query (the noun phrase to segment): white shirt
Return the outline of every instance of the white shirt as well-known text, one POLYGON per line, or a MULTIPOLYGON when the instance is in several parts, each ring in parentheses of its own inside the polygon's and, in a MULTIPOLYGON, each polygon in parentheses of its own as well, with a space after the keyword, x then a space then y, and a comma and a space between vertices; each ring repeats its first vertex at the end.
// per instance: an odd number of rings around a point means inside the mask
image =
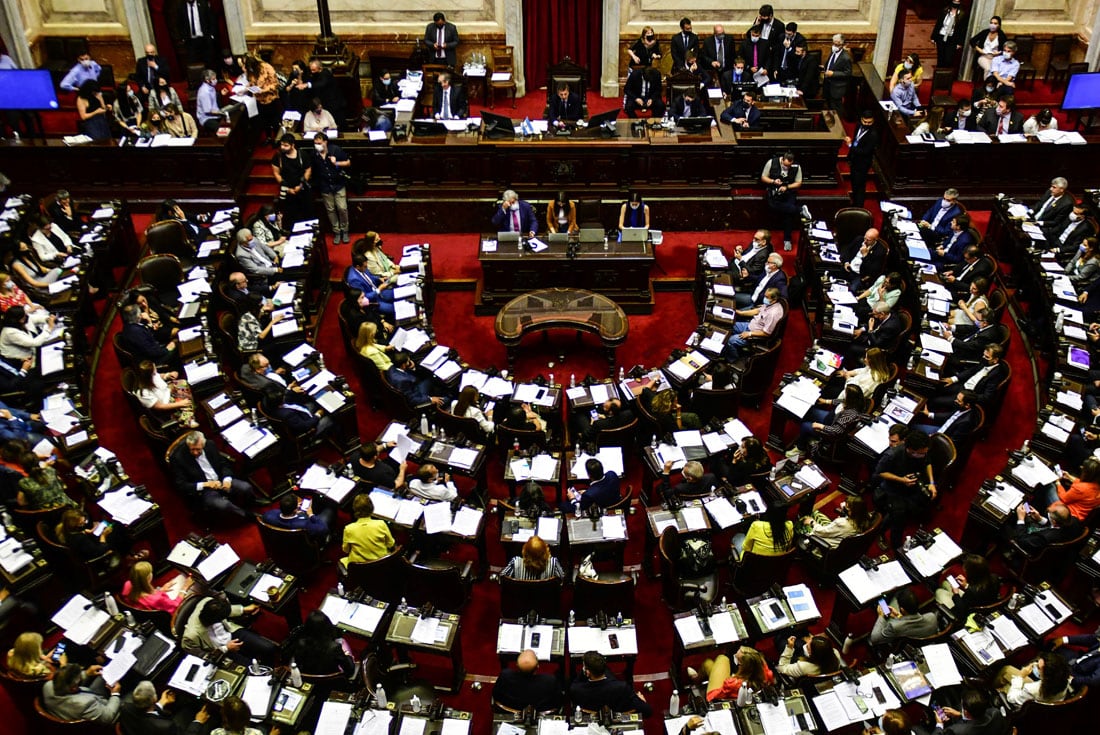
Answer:
POLYGON ((409 488, 412 493, 418 496, 437 501, 448 501, 452 500, 458 496, 457 490, 451 482, 442 483, 438 480, 428 483, 426 483, 418 478, 409 481, 409 488))

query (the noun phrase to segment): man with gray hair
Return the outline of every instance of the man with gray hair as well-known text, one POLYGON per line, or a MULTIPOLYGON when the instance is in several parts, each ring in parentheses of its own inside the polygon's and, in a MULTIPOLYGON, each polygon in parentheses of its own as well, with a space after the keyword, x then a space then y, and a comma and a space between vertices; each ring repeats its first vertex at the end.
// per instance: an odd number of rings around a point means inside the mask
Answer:
POLYGON ((174 448, 169 457, 169 468, 174 486, 181 496, 192 500, 200 509, 245 520, 251 517, 244 508, 256 503, 254 487, 248 482, 234 477, 233 464, 213 447, 208 448, 206 438, 201 431, 192 431, 174 448))
POLYGON ((669 477, 672 466, 671 460, 664 462, 661 472, 661 490, 667 497, 672 495, 685 496, 697 496, 707 494, 718 485, 718 479, 714 474, 705 472, 703 465, 699 462, 694 460, 686 462, 681 471, 683 481, 671 487, 669 477))
POLYGON ((959 193, 956 188, 947 188, 940 199, 934 202, 918 223, 922 237, 930 247, 935 246, 951 235, 951 220, 965 212, 962 206, 958 203, 959 193))
POLYGON ((1036 204, 1033 209, 1033 219, 1040 227, 1058 230, 1066 226, 1070 212, 1073 210, 1074 198, 1067 193, 1068 181, 1062 177, 1055 177, 1051 182, 1047 195, 1036 204))
POLYGON ((503 192, 502 197, 492 218, 492 223, 497 232, 515 232, 532 238, 537 231, 537 220, 532 207, 528 202, 519 199, 518 194, 510 189, 503 192))
POLYGON ((843 117, 843 99, 848 90, 849 83, 852 73, 852 64, 851 57, 845 49, 845 40, 843 35, 838 33, 832 37, 832 45, 827 59, 824 65, 823 97, 827 108, 835 111, 843 117))
POLYGON ((737 309, 736 316, 753 316, 763 303, 766 290, 773 287, 779 291, 780 297, 786 298, 787 292, 787 276, 782 270, 783 258, 781 254, 773 252, 768 255, 765 261, 764 269, 755 282, 743 283, 745 290, 735 293, 735 302, 737 309))
POLYGON ((282 272, 277 255, 273 249, 264 243, 254 239, 253 233, 248 228, 243 228, 237 232, 237 245, 234 255, 248 279, 251 287, 258 291, 266 292, 270 290, 269 279, 282 272))
POLYGON ((150 326, 144 321, 141 308, 136 304, 130 304, 122 309, 121 315, 123 323, 123 327, 119 334, 119 339, 123 347, 135 356, 137 360, 149 360, 157 364, 173 363, 178 361, 177 343, 173 340, 163 344, 158 340, 150 326))
POLYGON ((203 73, 203 79, 196 95, 196 116, 198 124, 207 131, 212 133, 216 132, 223 119, 218 102, 216 90, 217 73, 210 69, 206 69, 203 73))
POLYGON ((785 309, 780 300, 780 290, 775 287, 770 287, 765 290, 763 304, 758 308, 739 312, 739 316, 753 316, 748 322, 741 320, 735 322, 731 330, 730 336, 722 354, 724 358, 732 362, 738 359, 742 350, 748 345, 751 338, 769 337, 774 331, 785 314, 785 309))
POLYGON ((124 735, 198 735, 202 733, 209 718, 209 713, 204 704, 196 713, 185 728, 179 723, 187 719, 167 711, 176 700, 175 692, 166 688, 158 698, 153 682, 145 680, 138 683, 133 691, 131 701, 123 704, 119 716, 119 724, 124 735))
POLYGON ((851 365, 862 361, 863 355, 872 347, 876 347, 886 350, 892 350, 893 343, 904 330, 904 325, 900 317, 892 313, 891 307, 884 301, 874 303, 866 327, 856 328, 853 332, 853 338, 846 357, 846 364, 851 365))

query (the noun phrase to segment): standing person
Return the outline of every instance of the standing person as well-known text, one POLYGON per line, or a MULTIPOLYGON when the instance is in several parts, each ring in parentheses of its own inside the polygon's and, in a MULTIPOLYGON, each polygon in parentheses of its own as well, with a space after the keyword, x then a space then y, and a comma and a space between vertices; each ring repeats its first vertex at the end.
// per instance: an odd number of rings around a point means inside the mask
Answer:
POLYGON ((631 46, 627 52, 631 60, 631 67, 649 68, 658 62, 662 57, 660 45, 652 26, 645 26, 642 30, 640 36, 631 46))
POLYGON ((77 56, 76 62, 59 84, 61 89, 74 92, 78 91, 85 81, 98 81, 101 70, 100 65, 91 59, 90 55, 86 52, 77 56))
POLYGON ((214 68, 217 61, 215 54, 216 48, 215 42, 216 22, 208 0, 185 0, 177 5, 177 34, 183 41, 188 62, 193 63, 202 63, 205 67, 214 68))
POLYGON ((346 185, 347 175, 351 162, 346 153, 339 146, 329 143, 326 134, 318 132, 314 137, 314 162, 311 168, 316 170, 318 185, 327 215, 333 230, 333 244, 350 243, 346 185))
POLYGON ((137 59, 134 78, 140 86, 142 95, 147 96, 156 86, 158 78, 162 77, 166 79, 171 78, 167 62, 157 52, 157 48, 153 43, 145 44, 145 55, 137 59))
POLYGON ((796 163, 794 153, 786 152, 772 158, 764 167, 761 176, 761 182, 766 185, 765 198, 768 207, 782 216, 784 233, 784 251, 791 251, 793 234, 797 221, 799 210, 796 191, 802 186, 802 168, 796 163))
POLYGON ((672 60, 672 73, 688 68, 687 57, 689 51, 697 56, 699 51, 699 37, 692 32, 692 22, 690 18, 685 17, 680 20, 680 33, 673 36, 670 41, 672 60))
POLYGON ((931 40, 935 43, 937 50, 937 69, 954 67, 956 60, 956 56, 963 46, 967 29, 967 19, 966 12, 962 8, 961 0, 951 0, 938 17, 931 33, 931 40))
POLYGON ((285 133, 279 140, 279 149, 272 158, 272 168, 275 177, 280 186, 280 197, 283 207, 285 228, 292 229, 295 223, 311 218, 311 204, 309 192, 309 183, 312 176, 312 169, 296 146, 296 139, 293 133, 285 133))
POLYGON ((82 82, 77 93, 76 107, 78 115, 80 132, 86 135, 94 141, 102 141, 111 139, 110 125, 108 121, 109 109, 104 101, 98 81, 90 79, 82 82))
POLYGON ((874 117, 872 111, 864 110, 860 117, 860 123, 855 132, 854 136, 846 136, 845 141, 849 146, 848 157, 852 190, 850 196, 855 207, 863 207, 866 193, 866 183, 873 165, 875 151, 879 142, 879 134, 874 125, 874 117))
POLYGON ((845 49, 845 40, 843 35, 838 33, 832 37, 832 44, 829 56, 824 66, 824 73, 823 94, 827 108, 832 110, 843 116, 843 100, 848 90, 849 83, 852 73, 852 64, 851 57, 845 49))
POLYGON ((458 32, 455 25, 446 21, 445 13, 436 12, 433 17, 433 21, 426 26, 423 41, 424 45, 428 48, 432 63, 443 63, 452 68, 456 66, 457 55, 455 50, 459 42, 458 32))

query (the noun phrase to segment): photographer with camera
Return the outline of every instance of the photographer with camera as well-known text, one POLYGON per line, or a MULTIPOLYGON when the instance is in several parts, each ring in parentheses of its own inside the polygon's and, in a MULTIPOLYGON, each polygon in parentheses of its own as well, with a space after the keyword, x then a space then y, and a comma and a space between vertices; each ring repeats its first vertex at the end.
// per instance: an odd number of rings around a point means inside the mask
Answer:
POLYGON ((802 185, 802 168, 796 163, 794 153, 785 152, 773 158, 764 166, 761 176, 761 181, 765 186, 765 200, 768 207, 782 216, 784 235, 784 251, 791 251, 793 232, 796 226, 800 208, 797 198, 797 191, 802 185))

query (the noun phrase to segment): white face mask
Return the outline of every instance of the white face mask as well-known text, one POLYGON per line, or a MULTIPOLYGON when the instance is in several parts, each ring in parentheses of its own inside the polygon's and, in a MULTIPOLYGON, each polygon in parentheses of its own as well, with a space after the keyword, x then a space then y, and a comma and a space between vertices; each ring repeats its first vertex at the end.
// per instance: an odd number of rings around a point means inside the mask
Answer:
POLYGON ((383 79, 381 80, 383 84, 384 85, 388 86, 390 85, 392 80, 390 79, 383 79))
POLYGON ((990 24, 989 29, 992 32, 996 32, 999 28, 1000 27, 996 24, 990 24))
POLYGON ((833 53, 836 53, 840 51, 842 47, 834 44, 831 48, 833 53))
POLYGON ((906 70, 910 70, 913 68, 913 64, 911 62, 905 61, 907 62, 904 62, 903 66, 906 70))
POLYGON ((314 147, 317 152, 320 153, 324 153, 325 149, 326 148, 322 145, 315 145, 314 147))
POLYGON ((1081 218, 1077 213, 1073 212, 1071 212, 1068 217, 1070 221, 1074 221, 1075 222, 1081 219, 1081 218))
POLYGON ((1007 51, 1003 54, 1006 59, 1010 59, 1013 57, 1013 53, 1015 52, 1007 51))
POLYGON ((959 110, 958 112, 958 116, 961 117, 967 117, 971 114, 971 110, 967 109, 968 110, 959 110))
POLYGON ((91 66, 92 62, 90 59, 80 60, 80 64, 86 68, 88 68, 91 66))

